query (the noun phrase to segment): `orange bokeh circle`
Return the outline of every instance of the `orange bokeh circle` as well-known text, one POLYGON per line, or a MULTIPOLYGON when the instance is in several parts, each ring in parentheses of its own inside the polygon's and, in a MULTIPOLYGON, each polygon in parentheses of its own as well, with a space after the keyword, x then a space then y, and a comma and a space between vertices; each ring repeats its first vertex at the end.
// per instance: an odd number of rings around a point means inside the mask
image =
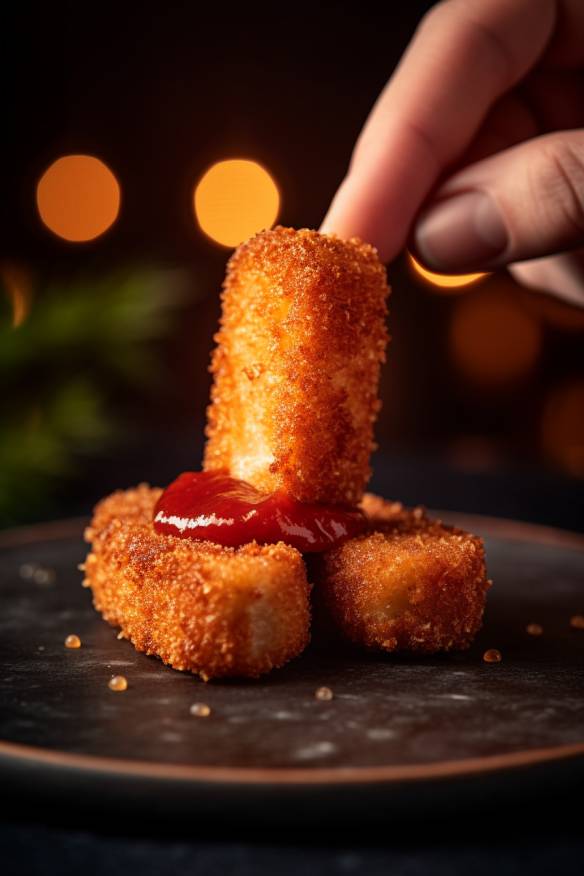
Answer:
POLYGON ((85 242, 97 238, 110 228, 117 218, 120 210, 121 196, 120 186, 115 176, 105 163, 94 156, 76 154, 63 156, 50 165, 41 177, 37 185, 36 197, 39 214, 44 224, 56 235, 70 242, 85 242))

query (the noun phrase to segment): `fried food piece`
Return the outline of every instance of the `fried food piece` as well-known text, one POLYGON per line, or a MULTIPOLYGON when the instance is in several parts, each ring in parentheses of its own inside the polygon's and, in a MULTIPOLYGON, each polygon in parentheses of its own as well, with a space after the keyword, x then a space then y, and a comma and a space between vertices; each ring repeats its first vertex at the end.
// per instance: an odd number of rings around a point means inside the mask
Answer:
POLYGON ((354 643, 378 650, 430 653, 468 648, 481 625, 487 591, 491 583, 487 580, 483 544, 478 537, 428 518, 421 508, 407 510, 399 503, 385 501, 376 496, 366 495, 362 506, 369 519, 370 531, 352 539, 316 559, 314 571, 321 601, 337 628, 354 643))
POLYGON ((385 270, 373 248, 356 240, 346 242, 314 231, 279 228, 261 233, 240 247, 231 258, 224 287, 222 319, 211 367, 214 381, 208 413, 207 442, 204 463, 205 471, 222 470, 267 492, 283 490, 302 502, 358 504, 370 474, 373 426, 380 404, 377 394, 380 365, 384 360, 387 337, 385 322, 388 289, 385 270))
POLYGON ((134 489, 114 493, 99 503, 85 537, 93 545, 84 567, 96 608, 110 624, 121 627, 121 636, 130 640, 137 650, 156 655, 176 669, 197 673, 205 680, 216 677, 256 677, 300 654, 308 642, 310 618, 309 587, 301 554, 283 543, 261 547, 253 542, 238 549, 157 534, 152 525, 152 510, 162 491, 142 485, 134 489))

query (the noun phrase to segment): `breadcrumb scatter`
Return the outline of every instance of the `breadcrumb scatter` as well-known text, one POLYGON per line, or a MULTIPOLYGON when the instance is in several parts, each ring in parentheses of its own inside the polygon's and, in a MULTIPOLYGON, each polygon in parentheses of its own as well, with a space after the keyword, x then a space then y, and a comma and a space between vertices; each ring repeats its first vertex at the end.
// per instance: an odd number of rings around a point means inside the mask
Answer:
POLYGON ((209 717, 211 714, 211 708, 207 704, 203 703, 193 703, 190 707, 189 711, 192 716, 199 717, 209 717))
POLYGON ((267 492, 282 489, 300 501, 358 504, 370 474, 369 461, 373 445, 373 425, 379 409, 378 381, 388 339, 385 323, 388 290, 386 274, 374 248, 355 239, 348 242, 313 231, 278 227, 261 233, 239 247, 230 260, 222 297, 222 316, 211 367, 214 380, 208 413, 207 442, 204 463, 205 471, 222 470, 267 492))
POLYGON ((315 698, 320 701, 331 701, 334 696, 333 691, 329 687, 323 686, 318 688, 315 692, 315 698))
POLYGON ((422 508, 406 509, 400 504, 367 494, 362 505, 369 522, 369 531, 316 558, 313 564, 318 596, 324 610, 344 636, 355 643, 376 650, 430 653, 468 648, 481 625, 487 591, 491 583, 486 576, 483 542, 480 538, 427 517, 422 508))
POLYGON ((79 649, 81 646, 81 640, 78 635, 74 634, 69 634, 66 638, 64 642, 65 647, 69 649, 79 649))
POLYGON ((484 652, 483 657, 483 661, 487 663, 500 663, 502 660, 502 656, 501 652, 497 649, 489 649, 484 652))
POLYGON ((117 692, 121 692, 126 691, 128 687, 128 683, 126 677, 122 675, 116 675, 111 678, 108 683, 108 686, 111 691, 117 692))
POLYGON ((176 669, 198 673, 204 680, 224 676, 259 676, 299 655, 308 642, 310 618, 309 587, 301 554, 283 543, 262 546, 252 543, 237 549, 156 534, 151 522, 154 506, 162 491, 143 484, 134 489, 116 492, 98 504, 85 538, 93 545, 84 565, 96 609, 140 651, 157 656, 176 669))
POLYGON ((529 623, 526 628, 526 632, 533 637, 540 637, 543 633, 543 627, 538 623, 529 623))

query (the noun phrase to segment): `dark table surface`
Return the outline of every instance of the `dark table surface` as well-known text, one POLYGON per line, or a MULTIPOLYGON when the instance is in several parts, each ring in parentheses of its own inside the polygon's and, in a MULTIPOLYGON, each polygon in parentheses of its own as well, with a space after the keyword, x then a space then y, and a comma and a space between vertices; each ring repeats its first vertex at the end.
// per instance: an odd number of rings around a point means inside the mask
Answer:
POLYGON ((0 849, 4 876, 42 873, 69 874, 136 874, 157 876, 166 872, 179 876, 192 873, 246 876, 250 874, 355 874, 403 876, 469 874, 480 876, 515 874, 581 874, 584 849, 579 811, 582 802, 548 798, 542 788, 541 798, 513 811, 504 810, 463 813, 445 822, 437 812, 435 820, 400 825, 400 838, 387 841, 383 827, 365 831, 344 826, 337 831, 313 829, 300 832, 267 830, 261 826, 243 831, 234 823, 200 827, 195 824, 175 828, 155 822, 132 823, 131 819, 110 821, 106 812, 91 822, 73 821, 64 824, 60 813, 53 813, 51 821, 38 812, 39 821, 6 819, 0 829, 0 849))
MULTIPOLYGON (((528 799, 490 807, 488 802, 470 812, 453 809, 417 820, 410 816, 397 824, 319 826, 292 829, 222 823, 170 822, 159 814, 132 819, 132 815, 99 811, 64 811, 40 801, 2 792, 3 818, 0 828, 0 872, 6 876, 38 873, 73 874, 178 874, 314 874, 426 874, 517 874, 581 873, 584 859, 584 835, 581 817, 581 803, 558 788, 550 795, 543 786, 540 794, 530 794, 528 799)), ((378 474, 376 487, 403 497, 411 501, 426 498, 427 504, 474 512, 483 508, 489 514, 499 507, 501 515, 564 527, 576 531, 582 531, 582 484, 545 476, 536 484, 524 473, 493 478, 456 475, 449 479, 447 470, 431 462, 426 466, 401 462, 395 469, 387 465, 378 474), (416 474, 408 487, 406 482, 408 472, 416 474)))

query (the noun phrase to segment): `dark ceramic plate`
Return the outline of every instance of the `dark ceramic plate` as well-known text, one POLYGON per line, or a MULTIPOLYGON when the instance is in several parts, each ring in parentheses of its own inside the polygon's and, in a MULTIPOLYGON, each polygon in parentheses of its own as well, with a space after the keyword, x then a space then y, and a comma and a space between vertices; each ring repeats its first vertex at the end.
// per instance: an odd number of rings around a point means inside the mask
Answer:
POLYGON ((448 807, 535 793, 543 786, 562 790, 584 778, 584 632, 570 627, 570 617, 584 612, 584 537, 489 518, 449 518, 486 537, 489 574, 494 580, 483 630, 469 652, 423 659, 371 655, 315 644, 291 665, 259 681, 205 684, 138 653, 95 614, 76 565, 83 560, 82 522, 59 523, 5 534, 0 537, 0 783, 4 790, 81 807, 130 807, 190 818, 219 815, 298 823, 310 818, 360 818, 448 807), (106 684, 114 672, 125 675, 130 685, 125 693, 112 693, 106 684), (213 712, 206 719, 190 716, 189 707, 195 701, 207 703, 213 712), (502 664, 485 664, 481 658, 485 648, 501 649, 502 664), (66 650, 62 644, 69 633, 79 634, 83 644, 79 650, 66 650), (323 684, 334 690, 331 702, 317 701, 313 691, 323 684), (533 637, 526 633, 527 623, 541 623, 544 635, 533 637))

